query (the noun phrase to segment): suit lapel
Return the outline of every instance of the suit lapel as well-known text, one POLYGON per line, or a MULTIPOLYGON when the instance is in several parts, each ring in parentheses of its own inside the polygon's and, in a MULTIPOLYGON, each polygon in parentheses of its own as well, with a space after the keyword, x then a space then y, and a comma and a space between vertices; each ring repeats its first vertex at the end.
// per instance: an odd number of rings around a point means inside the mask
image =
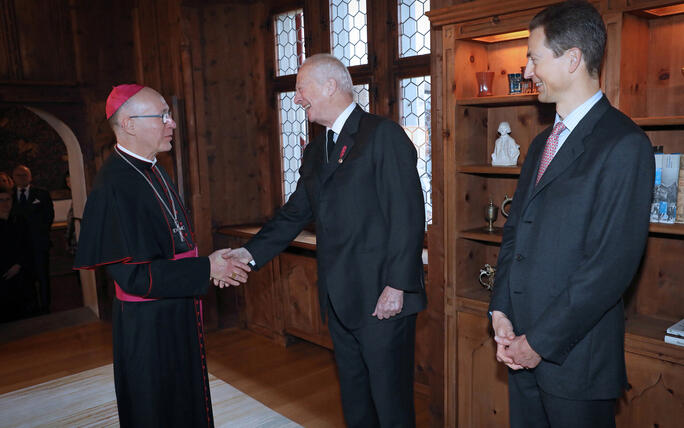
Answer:
MULTIPOLYGON (((585 150, 585 142, 589 142, 596 124, 610 106, 609 103, 604 95, 582 119, 568 137, 554 157, 536 186, 534 185, 543 149, 537 155, 535 172, 530 184, 532 189, 527 200, 526 206, 546 187, 562 174, 585 150)), ((550 127, 545 134, 544 142, 551 131, 550 127)))
POLYGON ((335 144, 333 152, 328 163, 325 162, 325 159, 322 159, 322 166, 320 172, 320 181, 322 186, 331 177, 336 170, 344 161, 351 151, 355 141, 354 136, 357 132, 359 127, 359 123, 364 111, 357 105, 348 118, 341 131, 335 144))

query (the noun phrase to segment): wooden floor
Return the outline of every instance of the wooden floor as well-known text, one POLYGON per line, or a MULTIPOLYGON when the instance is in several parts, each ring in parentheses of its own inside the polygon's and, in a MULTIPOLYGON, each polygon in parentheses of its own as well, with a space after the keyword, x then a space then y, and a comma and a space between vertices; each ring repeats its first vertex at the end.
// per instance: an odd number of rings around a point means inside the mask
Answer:
MULTIPOLYGON (((303 341, 298 342, 286 348, 252 332, 238 329, 228 329, 207 334, 208 369, 212 374, 294 421, 306 427, 344 427, 336 372, 332 353, 328 350, 303 341)), ((109 323, 95 322, 77 326, 69 327, 0 344, 0 394, 22 388, 111 363, 111 327, 109 323)), ((429 427, 428 397, 416 396, 417 423, 419 427, 429 427)))

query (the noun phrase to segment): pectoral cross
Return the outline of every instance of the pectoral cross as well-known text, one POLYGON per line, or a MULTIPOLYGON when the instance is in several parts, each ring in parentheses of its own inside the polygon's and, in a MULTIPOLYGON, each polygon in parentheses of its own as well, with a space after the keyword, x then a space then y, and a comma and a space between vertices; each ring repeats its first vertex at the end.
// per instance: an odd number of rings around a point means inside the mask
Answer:
POLYGON ((185 229, 185 227, 183 225, 176 223, 176 227, 174 228, 173 229, 173 233, 178 233, 181 242, 185 242, 184 235, 183 237, 183 232, 185 229))

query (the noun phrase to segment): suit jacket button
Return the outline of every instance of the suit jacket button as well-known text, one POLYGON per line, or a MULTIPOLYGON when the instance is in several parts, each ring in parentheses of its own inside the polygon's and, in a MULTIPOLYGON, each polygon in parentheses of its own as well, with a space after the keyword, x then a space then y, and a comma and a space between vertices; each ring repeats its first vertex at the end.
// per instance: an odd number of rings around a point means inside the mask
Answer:
POLYGON ((517 255, 515 257, 516 261, 521 261, 523 258, 523 256, 519 254, 515 254, 517 255))

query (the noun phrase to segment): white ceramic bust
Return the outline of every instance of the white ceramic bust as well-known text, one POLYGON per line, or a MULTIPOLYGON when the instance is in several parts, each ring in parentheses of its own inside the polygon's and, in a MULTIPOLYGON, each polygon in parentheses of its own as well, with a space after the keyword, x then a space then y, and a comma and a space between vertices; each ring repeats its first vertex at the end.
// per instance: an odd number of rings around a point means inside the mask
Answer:
POLYGON ((518 146, 513 138, 507 135, 512 131, 508 122, 500 122, 498 129, 500 136, 495 142, 495 149, 491 156, 493 166, 516 166, 520 151, 518 146))

